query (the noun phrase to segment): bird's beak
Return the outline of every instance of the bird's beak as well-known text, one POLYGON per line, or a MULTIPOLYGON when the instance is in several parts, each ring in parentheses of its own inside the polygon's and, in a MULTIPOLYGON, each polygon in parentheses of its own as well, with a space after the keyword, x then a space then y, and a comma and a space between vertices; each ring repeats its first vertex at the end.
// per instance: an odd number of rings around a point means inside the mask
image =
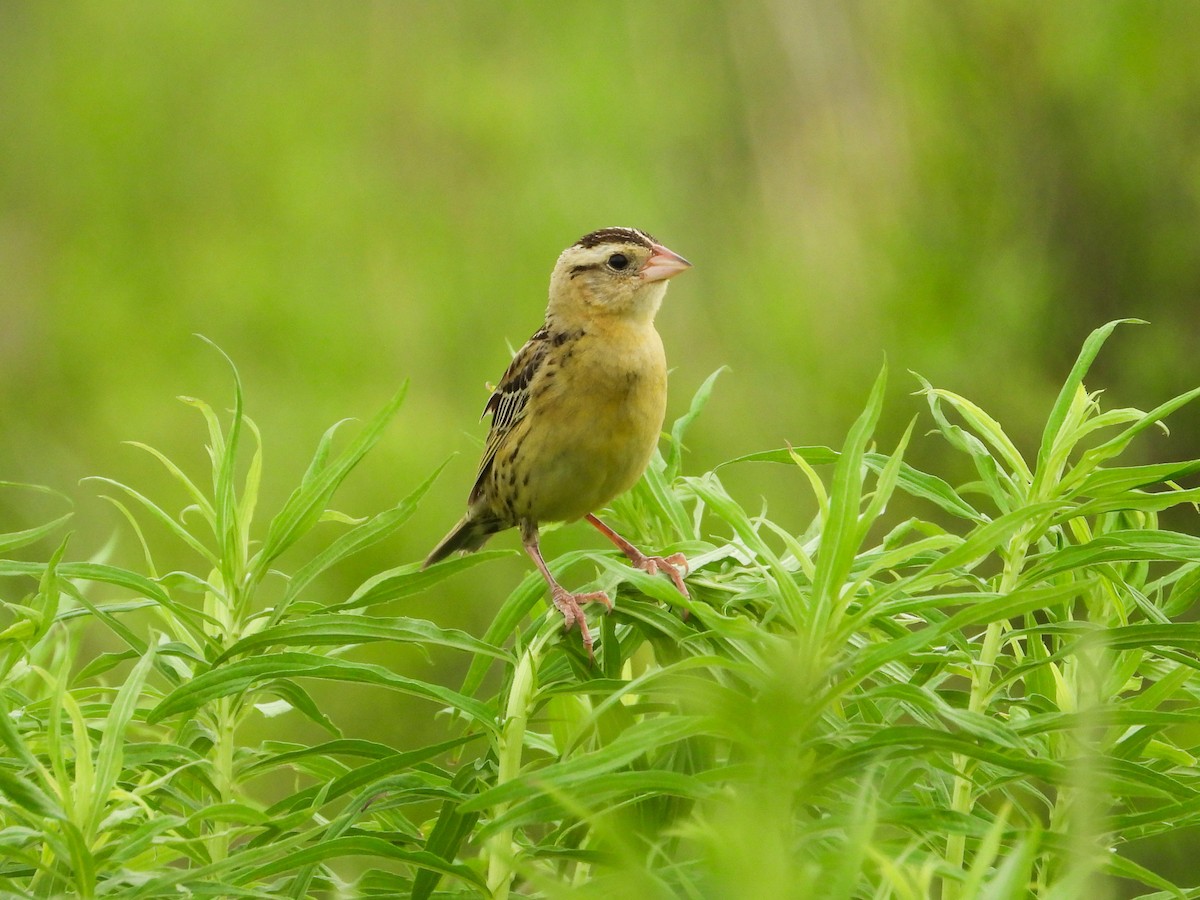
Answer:
POLYGON ((647 261, 639 273, 642 280, 649 282, 665 280, 670 278, 691 267, 691 263, 682 257, 662 245, 653 244, 653 254, 647 261))

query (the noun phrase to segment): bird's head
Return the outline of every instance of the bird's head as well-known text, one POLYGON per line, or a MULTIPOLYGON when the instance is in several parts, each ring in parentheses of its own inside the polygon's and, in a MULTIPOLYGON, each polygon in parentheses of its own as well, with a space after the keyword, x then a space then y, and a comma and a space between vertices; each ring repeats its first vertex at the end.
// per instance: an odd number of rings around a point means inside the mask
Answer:
POLYGON ((551 278, 549 314, 560 320, 571 320, 610 316, 648 322, 652 321, 666 291, 668 280, 692 265, 646 233, 637 229, 614 227, 591 232, 569 247, 560 255, 551 278))

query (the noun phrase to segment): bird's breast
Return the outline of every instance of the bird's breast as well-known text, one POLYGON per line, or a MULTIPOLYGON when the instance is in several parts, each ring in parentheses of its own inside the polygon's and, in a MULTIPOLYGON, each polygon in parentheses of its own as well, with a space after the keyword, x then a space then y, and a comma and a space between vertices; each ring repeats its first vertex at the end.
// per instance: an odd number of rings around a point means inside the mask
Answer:
POLYGON ((541 521, 573 520, 604 505, 637 482, 651 456, 662 428, 666 398, 666 365, 661 340, 652 326, 632 334, 586 334, 564 349, 550 378, 535 386, 531 401, 540 422, 530 422, 530 437, 536 441, 528 458, 532 491, 529 514, 541 521))

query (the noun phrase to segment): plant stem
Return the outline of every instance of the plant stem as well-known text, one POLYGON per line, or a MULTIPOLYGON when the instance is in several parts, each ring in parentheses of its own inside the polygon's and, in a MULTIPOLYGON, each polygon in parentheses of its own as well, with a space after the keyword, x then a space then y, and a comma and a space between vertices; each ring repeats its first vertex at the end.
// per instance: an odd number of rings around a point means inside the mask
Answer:
MULTIPOLYGON (((1006 621, 995 621, 988 624, 980 651, 979 659, 973 667, 968 705, 969 712, 983 714, 991 688, 991 677, 1002 643, 1006 621)), ((1011 592, 1016 585, 1027 554, 1030 529, 1026 527, 1017 532, 1010 541, 999 588, 1001 594, 1011 592)), ((968 757, 956 753, 953 765, 956 772, 951 797, 951 810, 964 816, 970 815, 974 800, 972 782, 968 769, 973 765, 968 757)), ((949 866, 960 871, 964 870, 966 855, 966 834, 960 831, 949 834, 946 843, 946 861, 949 866)), ((960 895, 958 880, 944 878, 942 894, 943 900, 956 900, 960 895)))
MULTIPOLYGON (((515 778, 521 771, 522 754, 528 717, 537 684, 537 665, 550 633, 550 629, 544 629, 530 644, 515 668, 497 744, 498 771, 497 786, 515 778)), ((513 828, 503 828, 488 841, 488 886, 494 900, 507 900, 513 873, 516 851, 513 845, 513 828)), ((503 816, 509 804, 503 803, 493 808, 493 819, 503 816)))
MULTIPOLYGON (((216 743, 213 749, 214 759, 215 784, 219 792, 219 803, 229 803, 233 801, 235 790, 234 753, 236 746, 236 722, 232 698, 226 697, 218 700, 216 730, 216 743)), ((228 853, 228 832, 223 826, 220 831, 212 835, 209 842, 211 858, 214 862, 225 858, 228 853)))

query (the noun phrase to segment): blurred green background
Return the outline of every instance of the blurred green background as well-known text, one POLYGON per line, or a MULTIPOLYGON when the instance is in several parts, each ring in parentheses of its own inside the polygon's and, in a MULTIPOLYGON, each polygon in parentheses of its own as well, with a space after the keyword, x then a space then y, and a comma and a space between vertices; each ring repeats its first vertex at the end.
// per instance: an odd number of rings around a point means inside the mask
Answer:
MULTIPOLYGON (((907 369, 969 396, 1001 419, 1022 448, 1035 447, 1040 424, 1085 334, 1108 319, 1139 315, 1154 324, 1117 334, 1088 381, 1110 390, 1109 404, 1151 406, 1196 384, 1200 315, 1200 8, 1191 2, 745 3, 7 3, 0 6, 0 479, 44 483, 72 495, 79 511, 70 557, 87 558, 117 534, 116 561, 136 565, 136 541, 85 475, 116 476, 178 510, 187 501, 152 461, 120 442, 145 440, 203 477, 203 421, 172 397, 185 393, 227 407, 233 395, 227 367, 193 332, 209 336, 236 360, 267 448, 263 509, 273 511, 298 480, 322 431, 337 419, 370 416, 406 377, 413 385, 394 428, 339 495, 339 507, 357 515, 390 507, 451 454, 457 454, 406 530, 323 585, 334 600, 380 569, 420 559, 462 511, 482 440, 485 388, 541 320, 549 271, 559 251, 586 231, 614 224, 645 227, 696 265, 673 285, 659 321, 673 370, 670 418, 713 369, 730 366, 689 439, 695 473, 741 453, 792 444, 839 443, 885 357, 893 370, 883 437, 892 442, 922 405, 907 369)), ((396 609, 479 633, 529 565, 515 554, 396 609)), ((779 467, 741 468, 728 476, 741 501, 800 528, 807 491, 801 479, 779 467)), ((379 715, 379 699, 342 691, 343 725, 401 745, 428 715, 379 715)), ((1162 458, 1200 457, 1200 418, 1186 410, 1149 451, 1162 458)), ((48 506, 39 496, 0 492, 0 531, 32 523, 48 506)), ((580 526, 547 537, 549 552, 604 542, 580 526)), ((150 530, 162 570, 195 564, 150 530)), ((401 670, 427 663, 377 647, 375 657, 401 670)), ((911 458, 947 472, 919 437, 911 458)))

